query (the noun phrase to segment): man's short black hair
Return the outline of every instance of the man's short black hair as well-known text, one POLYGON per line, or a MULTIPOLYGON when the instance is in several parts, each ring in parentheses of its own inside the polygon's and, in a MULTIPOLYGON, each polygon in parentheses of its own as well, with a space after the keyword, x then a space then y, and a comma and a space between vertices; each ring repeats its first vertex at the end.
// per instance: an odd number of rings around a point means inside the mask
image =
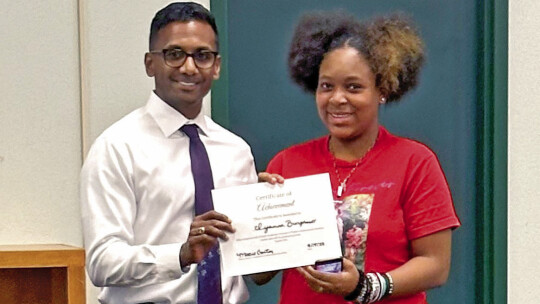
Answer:
POLYGON ((217 50, 215 51, 219 51, 219 45, 218 32, 214 17, 207 9, 198 3, 190 2, 176 2, 168 5, 156 13, 151 24, 149 42, 149 49, 152 50, 154 42, 160 29, 172 22, 186 22, 194 20, 202 21, 210 25, 215 32, 216 40, 215 42, 217 50))

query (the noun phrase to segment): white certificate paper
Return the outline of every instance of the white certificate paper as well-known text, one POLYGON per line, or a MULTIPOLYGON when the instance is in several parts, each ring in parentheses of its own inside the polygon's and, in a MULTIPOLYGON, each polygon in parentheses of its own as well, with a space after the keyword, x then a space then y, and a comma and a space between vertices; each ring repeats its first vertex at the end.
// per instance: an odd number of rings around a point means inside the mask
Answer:
POLYGON ((237 232, 229 235, 229 240, 220 242, 223 271, 226 276, 241 275, 308 265, 312 265, 318 260, 341 257, 341 250, 329 175, 327 173, 297 178, 287 179, 281 186, 262 183, 212 190, 213 201, 215 210, 228 216, 237 232))

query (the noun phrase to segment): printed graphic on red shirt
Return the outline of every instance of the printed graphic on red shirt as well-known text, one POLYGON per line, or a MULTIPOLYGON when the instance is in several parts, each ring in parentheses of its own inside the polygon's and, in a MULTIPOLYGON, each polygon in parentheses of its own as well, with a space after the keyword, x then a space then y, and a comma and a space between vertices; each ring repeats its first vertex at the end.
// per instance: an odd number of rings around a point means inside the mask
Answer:
POLYGON ((364 269, 365 259, 366 242, 368 233, 368 224, 374 199, 374 194, 355 194, 346 197, 341 201, 334 202, 337 214, 338 229, 342 246, 342 252, 346 258, 354 262, 360 269, 364 269))

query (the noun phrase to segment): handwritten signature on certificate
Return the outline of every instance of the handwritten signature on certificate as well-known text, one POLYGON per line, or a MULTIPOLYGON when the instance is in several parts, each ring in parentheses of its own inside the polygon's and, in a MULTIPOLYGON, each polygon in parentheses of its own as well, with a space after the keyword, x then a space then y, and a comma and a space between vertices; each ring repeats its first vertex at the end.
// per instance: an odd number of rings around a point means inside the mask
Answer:
POLYGON ((247 274, 295 267, 314 264, 316 260, 333 258, 341 256, 341 251, 329 175, 325 173, 286 180, 283 185, 271 185, 267 183, 261 183, 214 190, 212 192, 215 209, 231 218, 236 231, 226 242, 220 240, 220 244, 224 274, 229 276, 247 274))

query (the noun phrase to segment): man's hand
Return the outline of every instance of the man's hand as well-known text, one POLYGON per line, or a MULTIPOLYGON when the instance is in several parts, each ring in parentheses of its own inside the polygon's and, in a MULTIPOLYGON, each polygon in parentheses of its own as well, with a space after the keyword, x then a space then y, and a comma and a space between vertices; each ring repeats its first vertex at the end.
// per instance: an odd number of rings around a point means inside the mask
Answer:
POLYGON ((181 267, 185 267, 191 264, 199 263, 206 255, 217 243, 219 238, 226 240, 228 239, 226 232, 235 232, 235 231, 231 224, 231 220, 226 216, 215 211, 211 211, 195 217, 193 222, 191 223, 190 230, 187 241, 181 246, 180 255, 181 267))

